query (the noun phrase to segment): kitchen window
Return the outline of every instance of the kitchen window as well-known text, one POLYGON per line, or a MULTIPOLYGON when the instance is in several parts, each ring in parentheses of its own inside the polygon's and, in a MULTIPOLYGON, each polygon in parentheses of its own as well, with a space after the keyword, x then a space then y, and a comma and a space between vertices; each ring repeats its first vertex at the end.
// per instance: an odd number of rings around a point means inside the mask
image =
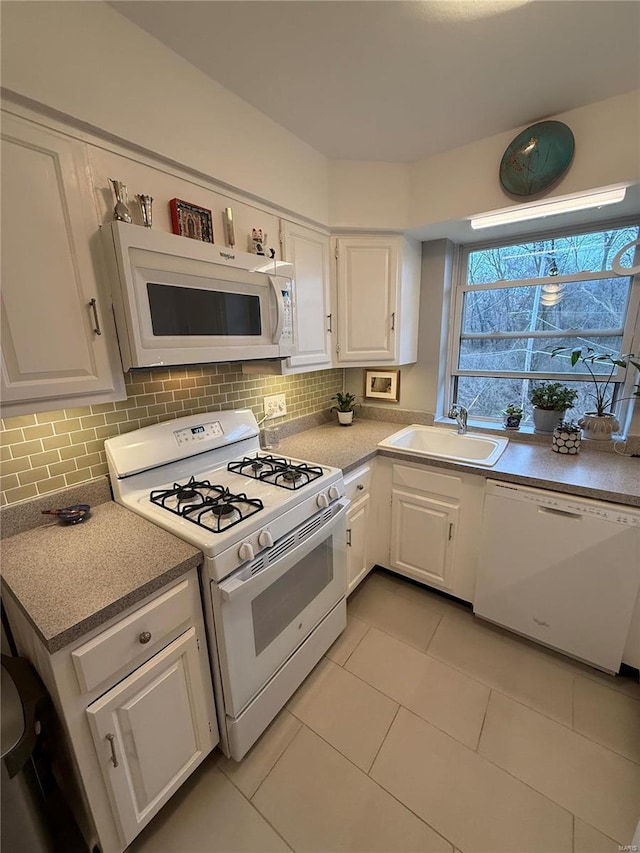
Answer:
MULTIPOLYGON (((590 346, 601 352, 627 353, 633 348, 640 301, 640 276, 616 276, 610 268, 614 257, 622 247, 638 238, 640 227, 634 223, 571 233, 558 233, 506 243, 466 247, 461 253, 460 278, 456 291, 450 354, 449 399, 466 407, 474 420, 489 423, 501 420, 501 412, 510 402, 522 405, 525 411, 524 423, 531 420, 530 390, 533 383, 545 379, 560 381, 579 392, 577 400, 569 414, 576 418, 593 407, 591 378, 586 371, 571 367, 568 356, 550 357, 552 348, 590 346)), ((619 417, 625 418, 630 402, 621 400, 633 392, 633 377, 618 369, 613 378, 612 391, 619 417)), ((595 364, 596 373, 608 374, 606 364, 595 364)))

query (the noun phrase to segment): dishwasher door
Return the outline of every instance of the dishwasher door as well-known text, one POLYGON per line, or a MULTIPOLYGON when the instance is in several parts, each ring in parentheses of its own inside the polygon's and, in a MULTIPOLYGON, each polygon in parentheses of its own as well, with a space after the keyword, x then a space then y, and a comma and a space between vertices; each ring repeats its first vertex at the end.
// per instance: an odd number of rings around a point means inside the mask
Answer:
POLYGON ((488 480, 485 500, 474 607, 475 614, 609 672, 618 673, 640 583, 640 511, 617 505, 488 480))

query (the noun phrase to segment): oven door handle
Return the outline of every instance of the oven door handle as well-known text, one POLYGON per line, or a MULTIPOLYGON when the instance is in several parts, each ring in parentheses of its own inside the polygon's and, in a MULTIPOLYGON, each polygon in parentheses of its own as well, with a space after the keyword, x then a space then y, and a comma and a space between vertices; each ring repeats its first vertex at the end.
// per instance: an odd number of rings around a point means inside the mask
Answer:
POLYGON ((269 281, 273 290, 276 306, 276 314, 277 316, 276 327, 273 334, 272 342, 275 344, 279 343, 282 333, 284 318, 284 302, 281 290, 277 282, 273 277, 269 276, 269 281))
MULTIPOLYGON (((296 554, 296 560, 303 556, 299 551, 303 549, 305 554, 313 550, 319 542, 331 535, 340 524, 345 525, 344 519, 351 502, 343 497, 338 502, 339 509, 331 519, 309 537, 297 545, 290 551, 259 572, 244 579, 237 577, 232 577, 217 586, 223 601, 230 602, 251 586, 255 581, 262 580, 277 570, 278 575, 287 570, 288 558, 296 554)), ((271 582, 277 578, 270 578, 271 582)))

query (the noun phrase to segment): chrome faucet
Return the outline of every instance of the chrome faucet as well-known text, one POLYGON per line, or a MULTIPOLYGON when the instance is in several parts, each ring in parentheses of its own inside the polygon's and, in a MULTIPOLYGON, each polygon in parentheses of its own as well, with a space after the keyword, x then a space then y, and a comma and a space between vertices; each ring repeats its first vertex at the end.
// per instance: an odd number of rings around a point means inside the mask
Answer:
POLYGON ((466 434, 467 430, 467 426, 468 410, 463 406, 454 403, 451 407, 448 414, 448 418, 455 419, 458 425, 457 434, 466 434))

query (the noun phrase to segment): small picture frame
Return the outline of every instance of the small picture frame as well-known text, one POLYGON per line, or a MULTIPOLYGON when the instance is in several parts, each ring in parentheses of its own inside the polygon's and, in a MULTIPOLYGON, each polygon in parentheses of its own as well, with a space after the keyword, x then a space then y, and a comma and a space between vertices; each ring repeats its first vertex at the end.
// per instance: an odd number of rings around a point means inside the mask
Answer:
POLYGON ((364 398, 369 399, 383 400, 396 403, 399 402, 400 384, 400 370, 370 370, 368 369, 364 371, 364 398))
POLYGON ((180 199, 175 198, 170 201, 170 207, 173 233, 182 236, 188 237, 214 244, 214 238, 211 211, 180 199))

